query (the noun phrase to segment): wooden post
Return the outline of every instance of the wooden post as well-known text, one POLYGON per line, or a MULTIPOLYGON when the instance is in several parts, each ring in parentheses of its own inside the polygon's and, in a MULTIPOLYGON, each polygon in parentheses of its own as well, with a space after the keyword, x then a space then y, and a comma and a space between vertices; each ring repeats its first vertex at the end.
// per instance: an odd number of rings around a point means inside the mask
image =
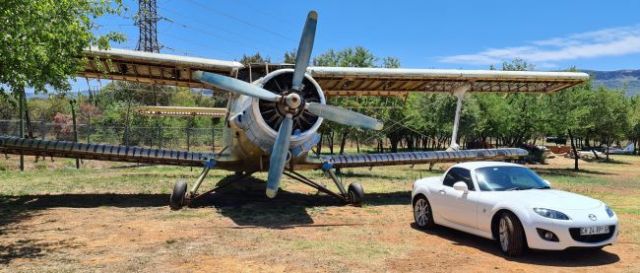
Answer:
POLYGON ((211 119, 212 123, 212 131, 211 129, 212 136, 211 134, 212 138, 211 144, 212 146, 212 152, 215 152, 215 125, 216 121, 215 123, 215 118, 213 118, 211 119))
MULTIPOLYGON (((22 88, 18 91, 19 93, 19 117, 20 121, 19 126, 19 137, 24 139, 25 135, 25 123, 24 125, 25 102, 26 98, 25 97, 25 93, 24 88, 22 88)), ((20 170, 24 172, 24 155, 20 154, 20 170)))
POLYGON ((125 147, 126 146, 129 146, 129 121, 130 117, 131 101, 132 99, 130 94, 128 101, 127 110, 125 120, 124 142, 125 147))
MULTIPOLYGON (((162 127, 160 123, 158 121, 157 123, 158 139, 159 143, 158 145, 159 149, 162 149, 163 144, 163 140, 162 127)), ((164 117, 162 117, 161 120, 164 121, 164 117)))
MULTIPOLYGON (((69 101, 71 109, 73 126, 74 138, 74 142, 78 142, 79 135, 78 134, 77 125, 76 114, 74 104, 75 106, 76 100, 74 99, 69 100, 69 101)), ((79 158, 76 158, 76 168, 79 169, 80 167, 80 162, 79 158)))

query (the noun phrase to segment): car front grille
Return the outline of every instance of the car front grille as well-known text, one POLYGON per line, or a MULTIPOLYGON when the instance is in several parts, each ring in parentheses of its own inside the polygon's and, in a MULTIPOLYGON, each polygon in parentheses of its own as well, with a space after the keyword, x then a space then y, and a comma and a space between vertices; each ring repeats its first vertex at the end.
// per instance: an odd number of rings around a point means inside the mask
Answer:
POLYGON ((589 235, 580 235, 580 228, 571 228, 569 229, 571 236, 575 241, 587 243, 596 243, 608 240, 609 239, 615 234, 615 225, 611 225, 610 227, 609 225, 609 233, 605 234, 589 235))

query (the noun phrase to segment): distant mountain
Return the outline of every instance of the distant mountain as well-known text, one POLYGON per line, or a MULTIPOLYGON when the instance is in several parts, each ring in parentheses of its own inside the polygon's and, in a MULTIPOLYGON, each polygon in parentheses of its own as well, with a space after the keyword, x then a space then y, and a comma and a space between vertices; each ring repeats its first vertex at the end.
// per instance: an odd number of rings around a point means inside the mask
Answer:
POLYGON ((624 90, 627 96, 640 95, 640 69, 636 70, 627 70, 605 71, 585 70, 581 70, 584 72, 589 74, 593 78, 593 82, 594 86, 603 86, 608 88, 624 90))

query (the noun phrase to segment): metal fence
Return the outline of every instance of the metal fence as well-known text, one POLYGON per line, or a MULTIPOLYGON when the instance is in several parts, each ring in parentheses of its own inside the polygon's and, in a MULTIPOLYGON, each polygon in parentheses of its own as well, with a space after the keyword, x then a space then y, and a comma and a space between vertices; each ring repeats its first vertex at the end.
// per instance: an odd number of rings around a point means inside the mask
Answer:
MULTIPOLYGON (((78 141, 86 143, 96 143, 150 147, 156 148, 198 151, 219 151, 222 147, 222 128, 216 127, 209 127, 205 128, 199 127, 173 127, 159 126, 143 127, 109 126, 82 124, 78 124, 78 141)), ((29 137, 46 140, 59 140, 74 141, 74 133, 72 124, 50 122, 44 121, 32 121, 29 127, 25 124, 25 134, 29 137)), ((19 120, 0 120, 0 134, 18 136, 20 131, 19 120)))

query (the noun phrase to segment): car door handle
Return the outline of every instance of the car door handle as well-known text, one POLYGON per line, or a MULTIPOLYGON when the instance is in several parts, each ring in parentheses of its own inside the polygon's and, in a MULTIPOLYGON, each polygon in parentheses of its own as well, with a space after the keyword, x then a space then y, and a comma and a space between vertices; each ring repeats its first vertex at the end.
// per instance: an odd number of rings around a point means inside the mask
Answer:
POLYGON ((441 195, 445 195, 447 193, 443 190, 439 190, 439 192, 441 195))

